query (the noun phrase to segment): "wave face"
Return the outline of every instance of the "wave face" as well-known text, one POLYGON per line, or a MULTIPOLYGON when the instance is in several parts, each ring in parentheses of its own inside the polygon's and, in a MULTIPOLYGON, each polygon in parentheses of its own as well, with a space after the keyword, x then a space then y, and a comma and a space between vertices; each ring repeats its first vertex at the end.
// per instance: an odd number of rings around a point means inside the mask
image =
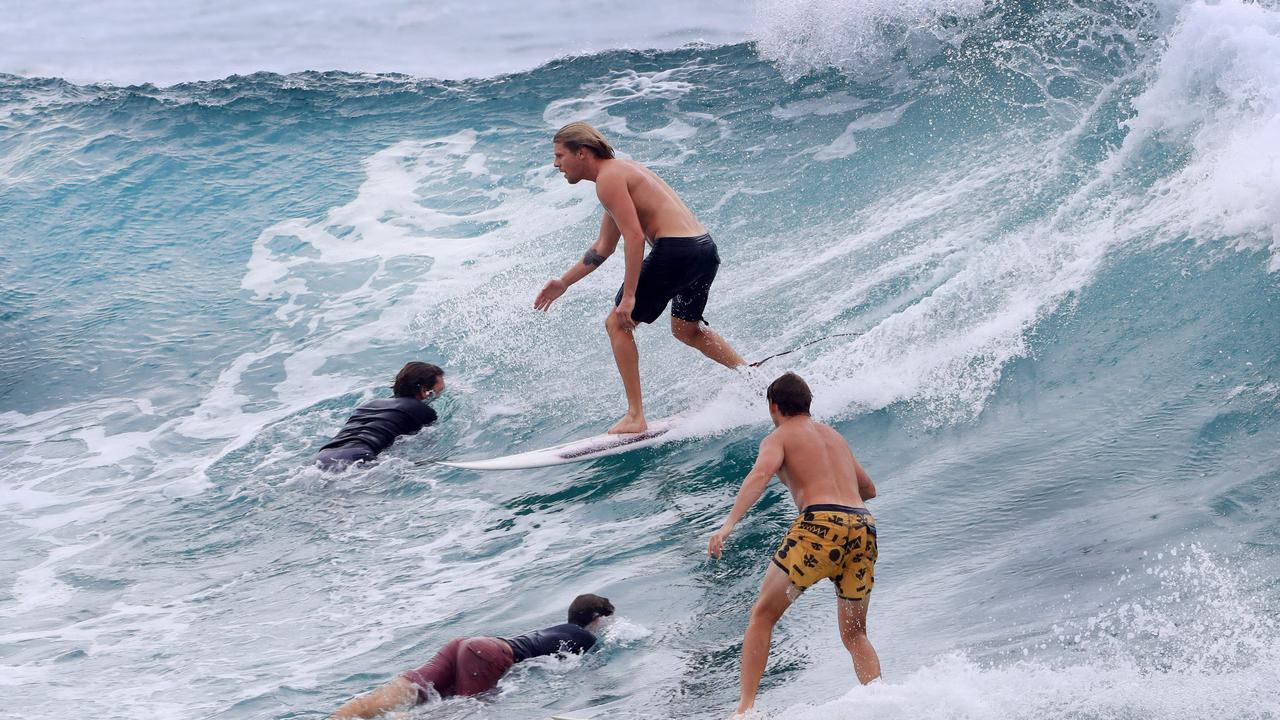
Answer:
POLYGON ((544 718, 552 711, 620 700, 611 718, 720 718, 736 701, 740 637, 770 550, 795 510, 776 485, 735 533, 724 561, 706 562, 704 545, 727 511, 769 422, 757 397, 737 379, 677 343, 660 323, 639 333, 650 415, 695 411, 683 441, 591 463, 510 474, 465 473, 419 463, 435 456, 481 457, 591 435, 621 412, 622 396, 600 325, 623 268, 609 262, 543 315, 529 309, 536 289, 579 257, 599 219, 591 186, 567 186, 550 165, 550 135, 565 121, 585 119, 667 179, 714 232, 724 261, 706 316, 750 359, 816 341, 766 367, 800 372, 816 390, 815 413, 841 430, 877 482, 881 559, 870 624, 887 676, 872 688, 855 687, 825 586, 802 597, 778 628, 760 707, 772 717, 1158 718, 1280 716, 1276 575, 1280 568, 1280 354, 1280 10, 1259 3, 760 2, 751 44, 582 55, 491 80, 449 82, 352 73, 257 74, 159 89, 0 76, 0 537, 0 686, 23 716, 48 717, 69 707, 96 717, 290 718, 323 714, 462 634, 512 634, 555 622, 577 592, 609 595, 622 615, 598 654, 520 665, 487 701, 451 700, 423 716, 544 718), (450 374, 439 425, 393 446, 376 466, 327 477, 307 465, 357 402, 379 394, 407 359, 438 360, 450 374))

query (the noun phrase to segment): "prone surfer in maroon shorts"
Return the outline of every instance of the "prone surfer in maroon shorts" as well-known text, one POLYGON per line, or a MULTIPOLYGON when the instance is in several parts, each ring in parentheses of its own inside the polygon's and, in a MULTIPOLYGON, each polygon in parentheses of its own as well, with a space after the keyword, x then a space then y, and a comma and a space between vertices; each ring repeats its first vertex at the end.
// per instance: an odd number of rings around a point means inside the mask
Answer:
POLYGON ((492 689, 512 665, 533 657, 563 653, 582 653, 595 646, 602 619, 612 615, 615 609, 608 599, 592 594, 578 595, 569 607, 567 623, 509 638, 489 637, 456 638, 448 643, 425 665, 405 673, 371 692, 347 702, 333 714, 334 719, 375 717, 392 710, 407 708, 437 697, 470 696, 492 689))

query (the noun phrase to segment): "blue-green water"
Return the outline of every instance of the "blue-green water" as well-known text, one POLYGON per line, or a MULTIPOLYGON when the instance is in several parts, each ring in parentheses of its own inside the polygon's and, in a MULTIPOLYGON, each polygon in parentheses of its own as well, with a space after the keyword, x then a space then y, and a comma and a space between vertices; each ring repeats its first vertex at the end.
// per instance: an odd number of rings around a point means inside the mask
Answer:
POLYGON ((284 718, 321 716, 463 634, 511 634, 554 622, 577 592, 607 594, 623 616, 598 654, 518 666, 493 699, 448 701, 415 717, 543 718, 552 711, 623 699, 613 717, 698 718, 724 716, 736 700, 740 637, 769 552, 795 509, 776 486, 735 533, 723 562, 705 561, 706 538, 720 523, 769 423, 761 403, 734 376, 677 343, 659 323, 638 335, 651 417, 693 407, 691 438, 591 463, 496 475, 447 470, 416 462, 445 455, 488 456, 589 435, 616 418, 623 400, 601 326, 622 266, 609 262, 544 315, 529 308, 540 285, 579 257, 599 219, 590 186, 567 186, 550 165, 550 135, 566 120, 585 119, 666 178, 714 232, 724 261, 707 318, 749 358, 836 333, 862 333, 815 344, 769 366, 799 371, 816 389, 815 412, 839 427, 877 483, 881 554, 870 624, 886 681, 858 688, 836 633, 832 594, 816 587, 780 623, 760 705, 774 718, 1164 718, 1280 716, 1280 533, 1280 283, 1280 12, 1267 4, 998 4, 904 2, 859 25, 850 6, 761 3, 755 43, 656 52, 614 51, 554 61, 528 73, 456 82, 344 73, 260 74, 158 89, 0 75, 0 685, 14 717, 284 718), (332 477, 308 464, 358 401, 380 393, 407 359, 440 362, 451 383, 437 427, 397 443, 375 466, 332 477))

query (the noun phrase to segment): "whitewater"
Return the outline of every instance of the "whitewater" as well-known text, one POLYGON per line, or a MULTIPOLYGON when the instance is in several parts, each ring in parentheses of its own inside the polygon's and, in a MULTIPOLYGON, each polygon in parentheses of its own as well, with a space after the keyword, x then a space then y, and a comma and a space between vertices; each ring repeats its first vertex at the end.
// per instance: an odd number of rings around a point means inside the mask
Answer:
POLYGON ((518 633, 556 623, 578 592, 608 595, 620 615, 595 653, 518 664, 491 696, 418 707, 412 718, 532 718, 609 702, 612 718, 724 718, 736 703, 741 636, 770 553, 795 511, 776 483, 734 533, 721 562, 704 557, 770 422, 759 398, 735 376, 675 341, 662 320, 637 334, 650 417, 689 410, 693 417, 678 441, 588 463, 504 474, 434 467, 428 458, 493 456, 589 436, 616 419, 624 402, 602 325, 623 271, 616 259, 574 287, 546 315, 531 310, 538 288, 578 259, 598 228, 599 207, 589 183, 568 186, 551 165, 551 135, 564 123, 584 119, 669 182, 714 234, 723 260, 706 318, 750 360, 817 341, 766 366, 801 373, 815 390, 815 415, 839 429, 876 482, 880 553, 868 627, 884 668, 883 682, 857 687, 825 583, 804 594, 777 627, 759 713, 762 718, 1280 718, 1280 192, 1280 8, 1269 2, 980 2, 976 0, 783 0, 679 6, 376 3, 358 11, 338 3, 193 6, 114 0, 91 8, 19 2, 0 8, 0 653, 0 717, 302 718, 326 716, 345 700, 421 663, 453 636, 518 633), (413 359, 439 363, 449 376, 440 422, 345 475, 319 473, 310 461, 360 401, 386 395, 394 372, 413 359))

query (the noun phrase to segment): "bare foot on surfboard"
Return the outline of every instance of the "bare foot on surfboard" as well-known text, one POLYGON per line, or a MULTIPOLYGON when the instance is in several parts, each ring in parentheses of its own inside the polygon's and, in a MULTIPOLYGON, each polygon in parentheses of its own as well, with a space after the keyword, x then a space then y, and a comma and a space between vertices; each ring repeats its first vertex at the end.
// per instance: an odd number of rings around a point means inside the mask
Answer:
POLYGON ((646 431, 648 427, 643 414, 633 414, 629 413, 607 430, 609 434, 615 434, 638 433, 646 431))

